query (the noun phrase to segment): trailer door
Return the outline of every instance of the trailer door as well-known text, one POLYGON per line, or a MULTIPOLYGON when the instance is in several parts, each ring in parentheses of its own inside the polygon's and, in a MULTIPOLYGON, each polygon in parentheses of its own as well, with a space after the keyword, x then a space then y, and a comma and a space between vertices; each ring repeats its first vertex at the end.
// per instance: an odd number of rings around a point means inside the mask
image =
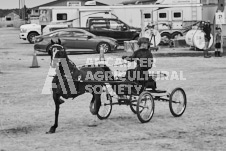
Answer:
POLYGON ((178 30, 183 28, 183 11, 181 10, 172 10, 172 17, 171 15, 172 19, 172 29, 177 29, 178 30))
POLYGON ((148 24, 153 23, 154 23, 153 16, 153 9, 144 9, 146 10, 141 10, 141 27, 143 30, 146 26, 147 27, 148 24))
POLYGON ((159 31, 163 30, 167 30, 171 28, 171 22, 169 21, 170 19, 170 11, 163 9, 162 10, 158 10, 157 13, 158 27, 157 25, 158 30, 161 30, 159 31))

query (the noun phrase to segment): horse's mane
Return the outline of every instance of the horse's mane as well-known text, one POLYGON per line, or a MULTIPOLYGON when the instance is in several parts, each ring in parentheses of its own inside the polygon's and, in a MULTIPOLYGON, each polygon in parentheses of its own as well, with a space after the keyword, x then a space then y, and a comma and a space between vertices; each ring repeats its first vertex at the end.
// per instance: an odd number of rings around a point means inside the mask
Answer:
MULTIPOLYGON (((71 75, 72 75, 72 78, 76 78, 74 77, 73 76, 75 76, 75 72, 77 71, 79 75, 80 70, 79 72, 79 70, 76 66, 74 62, 71 60, 69 58, 66 52, 64 47, 60 44, 56 43, 53 43, 52 47, 51 45, 51 49, 52 51, 54 47, 60 47, 64 50, 59 50, 61 51, 65 52, 64 53, 62 57, 63 58, 65 58, 67 63, 67 65, 69 69, 71 75)), ((59 67, 58 67, 63 78, 64 77, 65 77, 66 74, 64 70, 65 70, 63 67, 62 63, 59 63, 59 67)), ((51 57, 53 60, 52 55, 54 54, 51 54, 51 57)))
MULTIPOLYGON (((103 72, 108 71, 106 72, 111 72, 111 69, 107 66, 105 64, 101 64, 97 66, 89 65, 84 65, 81 67, 77 68, 76 64, 71 60, 69 58, 64 48, 61 44, 62 43, 56 43, 52 45, 52 50, 55 47, 60 47, 64 50, 59 50, 61 51, 65 52, 64 53, 62 57, 66 59, 67 64, 71 75, 73 79, 77 79, 79 75, 83 75, 83 76, 87 74, 87 68, 91 68, 89 69, 88 70, 89 70, 94 73, 98 70, 101 69, 103 72)), ((62 63, 59 64, 59 69, 61 73, 62 77, 66 77, 64 76, 66 75, 67 78, 67 75, 65 73, 62 63)), ((112 76, 114 79, 113 75, 112 76)))

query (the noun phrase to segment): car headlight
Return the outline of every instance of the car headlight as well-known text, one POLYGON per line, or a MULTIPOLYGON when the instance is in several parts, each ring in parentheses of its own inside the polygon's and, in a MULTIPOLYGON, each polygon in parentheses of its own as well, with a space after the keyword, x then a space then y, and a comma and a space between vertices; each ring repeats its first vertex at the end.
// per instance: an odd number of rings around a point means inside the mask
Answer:
POLYGON ((27 29, 25 29, 21 28, 21 33, 26 33, 27 31, 27 29))

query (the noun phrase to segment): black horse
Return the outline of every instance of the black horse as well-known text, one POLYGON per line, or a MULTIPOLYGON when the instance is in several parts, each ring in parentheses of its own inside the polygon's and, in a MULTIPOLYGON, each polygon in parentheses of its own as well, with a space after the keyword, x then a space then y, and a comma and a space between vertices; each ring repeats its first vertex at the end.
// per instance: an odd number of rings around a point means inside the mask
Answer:
MULTIPOLYGON (((56 74, 53 79, 52 82, 53 99, 54 99, 56 109, 55 110, 55 122, 54 124, 47 133, 55 133, 55 131, 58 126, 58 119, 60 104, 64 103, 64 101, 59 97, 63 97, 64 99, 73 98, 74 98, 87 92, 91 93, 93 96, 90 105, 90 110, 92 114, 96 117, 100 108, 101 104, 101 94, 96 92, 101 92, 101 87, 103 87, 104 83, 100 81, 114 80, 112 75, 106 77, 106 72, 111 73, 111 71, 109 67, 102 65, 104 66, 84 66, 79 70, 76 66, 68 57, 66 52, 64 48, 61 44, 60 40, 56 43, 51 40, 52 46, 50 50, 51 50, 51 66, 56 69, 56 74), (90 83, 85 82, 81 82, 87 80, 87 76, 88 77, 95 75, 95 74, 104 75, 104 79, 99 79, 101 78, 95 79, 95 78, 90 81, 90 83), (93 88, 95 87, 96 89, 93 88)), ((92 126, 95 126, 95 122, 94 125, 92 126)))

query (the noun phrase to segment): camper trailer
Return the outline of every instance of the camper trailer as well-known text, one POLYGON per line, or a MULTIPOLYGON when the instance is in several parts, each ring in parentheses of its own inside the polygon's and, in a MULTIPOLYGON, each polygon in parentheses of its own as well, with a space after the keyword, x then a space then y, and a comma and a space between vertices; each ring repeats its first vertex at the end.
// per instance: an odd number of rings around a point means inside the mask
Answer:
POLYGON ((218 6, 217 4, 213 5, 205 4, 201 3, 201 0, 158 0, 155 4, 143 5, 136 5, 102 6, 88 6, 90 7, 82 6, 75 6, 65 7, 61 6, 55 7, 40 7, 40 15, 39 20, 41 25, 60 24, 66 24, 71 27, 86 27, 86 23, 88 18, 117 18, 121 20, 127 24, 131 26, 139 28, 143 28, 150 24, 154 24, 156 29, 160 32, 163 39, 172 39, 179 35, 182 36, 196 24, 200 21, 209 20, 213 23, 216 10, 217 10, 218 6))
POLYGON ((143 28, 147 26, 148 24, 155 25, 155 29, 156 29, 160 32, 162 37, 166 39, 173 39, 178 36, 183 36, 186 32, 192 28, 192 26, 203 20, 209 20, 213 22, 214 16, 218 5, 204 5, 198 0, 158 0, 155 4, 151 5, 137 5, 115 6, 111 7, 113 13, 126 23, 131 25, 135 27, 139 27, 143 28))
POLYGON ((200 21, 204 20, 208 20, 213 21, 214 17, 217 7, 217 5, 203 5, 200 0, 158 0, 155 4, 143 5, 136 5, 102 6, 92 6, 86 7, 82 6, 68 7, 53 7, 49 8, 41 7, 40 12, 44 10, 49 10, 50 18, 48 22, 43 22, 40 14, 40 24, 44 25, 49 24, 54 24, 65 23, 69 24, 74 27, 85 27, 85 24, 88 18, 93 17, 100 17, 107 18, 116 17, 131 26, 139 28, 143 28, 150 24, 154 24, 156 29, 160 32, 162 37, 165 37, 169 39, 174 38, 179 35, 182 36, 187 31, 195 24, 200 21))
POLYGON ((73 7, 40 7, 40 15, 39 19, 40 25, 59 24, 67 24, 72 27, 86 27, 86 23, 87 19, 92 17, 92 18, 96 17, 101 18, 99 17, 107 18, 111 18, 111 9, 105 6, 93 6, 95 7, 89 6, 88 8, 84 6, 75 6, 73 7))

